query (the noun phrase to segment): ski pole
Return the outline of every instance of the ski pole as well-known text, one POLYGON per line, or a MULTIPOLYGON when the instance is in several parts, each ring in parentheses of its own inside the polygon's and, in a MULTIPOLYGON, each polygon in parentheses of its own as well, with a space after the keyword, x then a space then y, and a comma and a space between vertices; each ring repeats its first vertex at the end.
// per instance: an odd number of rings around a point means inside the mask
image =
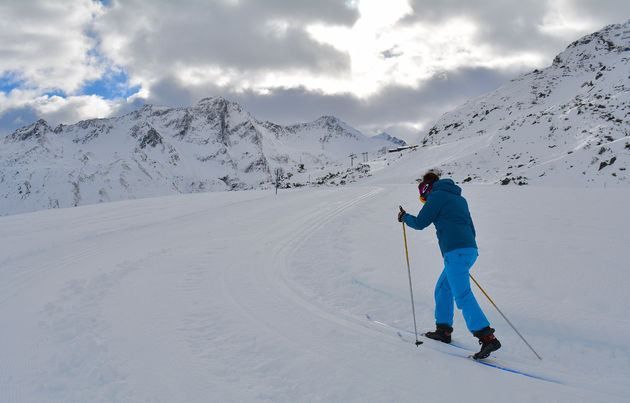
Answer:
MULTIPOLYGON (((411 300, 412 312, 414 325, 414 329, 416 341, 415 343, 417 347, 418 346, 423 343, 423 342, 418 339, 418 334, 417 330, 415 310, 411 278, 409 261, 407 245, 405 225, 404 222, 402 223, 404 240, 406 258, 407 264, 409 281, 411 300)), ((403 210, 401 206, 401 210, 403 210)))
POLYGON ((480 285, 474 278, 473 276, 469 274, 470 277, 477 286, 488 299, 500 314, 524 342, 529 348, 536 356, 540 361, 542 358, 532 347, 525 339, 509 320, 501 311, 490 297, 480 285))

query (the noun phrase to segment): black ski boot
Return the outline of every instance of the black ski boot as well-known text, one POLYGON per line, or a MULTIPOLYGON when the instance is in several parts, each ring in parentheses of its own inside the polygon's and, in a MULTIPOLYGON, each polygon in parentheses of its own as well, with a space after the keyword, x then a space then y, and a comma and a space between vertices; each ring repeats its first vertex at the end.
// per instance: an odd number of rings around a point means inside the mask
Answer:
POLYGON ((431 339, 437 340, 446 343, 451 343, 451 335, 454 329, 450 326, 445 324, 436 324, 436 330, 424 333, 424 337, 425 336, 431 339))
POLYGON ((501 347, 501 343, 499 341, 494 335, 495 329, 487 327, 474 333, 474 336, 478 338, 482 349, 471 357, 476 360, 480 359, 484 359, 488 357, 490 353, 497 350, 501 347))

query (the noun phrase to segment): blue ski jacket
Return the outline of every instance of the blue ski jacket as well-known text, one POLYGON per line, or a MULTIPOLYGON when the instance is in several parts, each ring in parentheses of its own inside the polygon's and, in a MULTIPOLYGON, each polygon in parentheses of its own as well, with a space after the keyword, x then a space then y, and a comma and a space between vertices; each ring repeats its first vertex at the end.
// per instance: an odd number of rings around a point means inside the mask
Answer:
POLYGON ((463 248, 478 248, 475 239, 476 233, 466 200, 461 196, 462 190, 450 179, 443 179, 435 182, 431 191, 427 196, 426 202, 416 217, 407 213, 403 215, 402 219, 405 224, 414 229, 421 230, 433 223, 436 229, 439 246, 443 255, 453 250, 463 248))

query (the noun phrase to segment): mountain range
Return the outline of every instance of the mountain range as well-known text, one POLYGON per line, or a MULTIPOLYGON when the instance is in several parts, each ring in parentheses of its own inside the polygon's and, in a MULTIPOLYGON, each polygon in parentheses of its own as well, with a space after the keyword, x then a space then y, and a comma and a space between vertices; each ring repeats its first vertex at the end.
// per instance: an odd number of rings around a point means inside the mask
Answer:
MULTIPOLYGON (((240 190, 272 187, 277 177, 283 188, 317 184, 345 184, 370 175, 370 166, 387 167, 382 162, 388 149, 406 145, 403 141, 385 134, 369 138, 334 116, 323 116, 313 122, 285 125, 258 120, 236 103, 221 97, 204 98, 196 105, 178 108, 150 105, 123 116, 104 119, 94 119, 52 128, 43 119, 17 130, 1 139, 0 162, 0 215, 134 198, 207 191, 240 190)), ((428 132, 417 136, 420 147, 403 152, 410 171, 430 164, 461 183, 473 182, 508 185, 591 186, 626 186, 630 179, 627 169, 630 157, 630 26, 629 22, 612 25, 577 40, 556 56, 549 67, 523 74, 494 91, 469 101, 438 119, 428 132)))
POLYGON ((4 199, 0 214, 6 214, 152 196, 208 191, 241 190, 273 186, 277 176, 282 187, 300 186, 310 183, 347 183, 366 175, 365 167, 360 165, 360 153, 373 157, 385 154, 388 148, 397 146, 401 140, 385 135, 369 138, 333 116, 323 116, 313 122, 290 125, 281 125, 256 119, 236 103, 220 97, 202 99, 195 106, 178 108, 149 105, 121 117, 87 120, 71 125, 61 125, 52 129, 44 119, 22 128, 5 137, 0 155, 0 198, 4 199))

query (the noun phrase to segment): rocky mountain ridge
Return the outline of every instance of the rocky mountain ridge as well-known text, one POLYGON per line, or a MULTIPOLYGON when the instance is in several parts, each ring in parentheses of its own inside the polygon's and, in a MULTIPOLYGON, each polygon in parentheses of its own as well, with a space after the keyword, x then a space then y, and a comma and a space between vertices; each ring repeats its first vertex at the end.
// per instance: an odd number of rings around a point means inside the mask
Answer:
MULTIPOLYGON (((388 139, 368 138, 334 116, 324 116, 312 122, 283 126, 254 118, 238 104, 221 97, 203 99, 193 106, 178 108, 148 105, 121 117, 88 120, 52 128, 43 119, 5 136, 0 153, 0 199, 4 200, 0 215, 46 208, 65 207, 116 200, 191 192, 252 189, 272 186, 278 171, 284 186, 326 183, 318 179, 332 177, 350 166, 349 154, 366 152, 374 156, 385 153, 394 143, 388 139)), ((355 176, 365 176, 364 169, 355 176)))

